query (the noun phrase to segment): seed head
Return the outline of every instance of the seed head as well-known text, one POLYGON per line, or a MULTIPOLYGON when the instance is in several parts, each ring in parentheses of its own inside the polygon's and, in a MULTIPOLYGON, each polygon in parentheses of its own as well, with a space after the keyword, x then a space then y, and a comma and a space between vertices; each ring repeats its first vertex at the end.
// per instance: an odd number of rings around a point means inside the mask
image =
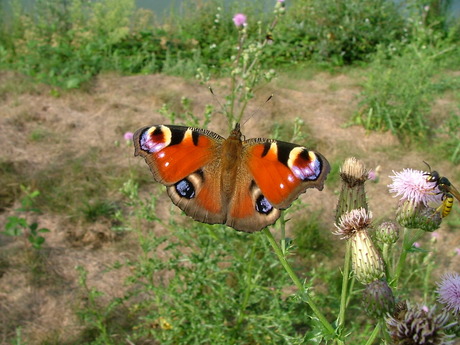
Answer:
POLYGON ((393 340, 395 345, 407 345, 411 344, 418 345, 446 345, 453 344, 453 335, 446 335, 444 331, 449 328, 455 325, 455 323, 448 324, 448 314, 444 312, 439 314, 436 313, 434 308, 429 308, 425 306, 413 306, 407 305, 406 308, 400 308, 394 316, 389 316, 386 321, 389 332, 393 340))

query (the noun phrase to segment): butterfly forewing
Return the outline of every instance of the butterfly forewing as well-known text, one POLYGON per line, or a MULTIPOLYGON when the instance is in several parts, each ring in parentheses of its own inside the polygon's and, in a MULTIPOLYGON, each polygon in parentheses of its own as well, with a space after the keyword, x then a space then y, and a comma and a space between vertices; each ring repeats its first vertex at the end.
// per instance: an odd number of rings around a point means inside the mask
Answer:
POLYGON ((181 126, 173 126, 157 125, 142 128, 135 132, 133 139, 135 147, 135 155, 141 155, 147 162, 156 180, 161 183, 167 185, 174 184, 206 165, 216 158, 213 153, 223 138, 212 132, 200 129, 181 126))

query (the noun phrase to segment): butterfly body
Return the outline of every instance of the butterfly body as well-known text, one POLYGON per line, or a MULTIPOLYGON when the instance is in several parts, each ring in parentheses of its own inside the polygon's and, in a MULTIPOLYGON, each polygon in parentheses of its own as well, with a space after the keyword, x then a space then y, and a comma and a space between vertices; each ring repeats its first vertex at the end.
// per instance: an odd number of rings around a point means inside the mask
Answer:
POLYGON ((187 214, 196 220, 210 224, 221 223, 242 231, 254 232, 274 223, 280 217, 280 210, 286 208, 302 193, 312 187, 322 190, 325 179, 330 169, 329 163, 322 155, 297 145, 269 139, 259 138, 244 140, 238 123, 227 139, 213 132, 204 129, 169 125, 156 125, 139 129, 134 135, 135 155, 141 155, 150 167, 155 180, 166 186, 168 194, 173 202, 187 214))

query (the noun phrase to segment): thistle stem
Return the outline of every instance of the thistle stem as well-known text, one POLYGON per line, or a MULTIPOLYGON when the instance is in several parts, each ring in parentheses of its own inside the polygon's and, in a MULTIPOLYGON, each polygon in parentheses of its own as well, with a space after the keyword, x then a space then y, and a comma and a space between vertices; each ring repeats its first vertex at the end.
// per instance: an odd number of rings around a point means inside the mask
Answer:
POLYGON ((406 261, 407 255, 409 250, 412 246, 414 242, 412 238, 410 238, 409 231, 409 229, 405 228, 404 229, 403 238, 403 242, 401 252, 398 263, 396 269, 393 281, 395 286, 397 285, 399 279, 406 261))
MULTIPOLYGON (((334 328, 332 326, 321 312, 313 301, 300 280, 294 272, 272 234, 268 228, 265 228, 263 231, 275 252, 280 262, 298 289, 300 297, 309 305, 329 336, 334 335, 334 338, 337 338, 334 328)), ((336 339, 337 344, 344 344, 341 340, 336 339)))
POLYGON ((345 313, 348 302, 348 286, 350 270, 351 262, 351 242, 347 240, 346 245, 346 249, 344 266, 343 273, 342 287, 339 314, 337 322, 337 329, 339 330, 343 329, 345 321, 345 313))

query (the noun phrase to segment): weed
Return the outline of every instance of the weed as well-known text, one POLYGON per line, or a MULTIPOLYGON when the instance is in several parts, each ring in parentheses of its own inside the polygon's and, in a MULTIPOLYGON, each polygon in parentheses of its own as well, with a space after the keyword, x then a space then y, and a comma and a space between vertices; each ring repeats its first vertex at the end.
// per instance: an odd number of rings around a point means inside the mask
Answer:
POLYGON ((331 247, 329 242, 330 240, 326 236, 322 230, 322 227, 318 219, 318 214, 312 214, 307 218, 301 219, 295 223, 294 230, 294 244, 300 257, 307 258, 310 253, 321 253, 326 255, 330 254, 331 247))
POLYGON ((419 51, 408 49, 400 57, 396 56, 388 62, 382 55, 378 55, 372 64, 362 94, 361 108, 353 120, 362 125, 367 129, 384 131, 389 130, 403 140, 412 138, 422 140, 432 133, 427 118, 430 109, 429 104, 432 98, 431 78, 437 70, 435 62, 425 55, 421 56, 419 51))
POLYGON ((92 202, 88 201, 84 202, 84 204, 81 208, 81 212, 83 215, 84 219, 88 221, 93 222, 97 221, 98 219, 102 217, 110 219, 116 214, 119 208, 115 203, 110 201, 104 200, 96 200, 92 202))
MULTIPOLYGON (((38 250, 40 249, 45 241, 45 238, 40 235, 50 231, 45 228, 39 228, 38 222, 29 223, 26 218, 18 216, 9 216, 5 225, 5 229, 3 232, 5 235, 18 237, 23 236, 26 238, 32 247, 38 250)), ((25 194, 21 201, 22 206, 15 211, 18 212, 31 212, 40 213, 40 211, 34 207, 35 201, 34 199, 37 198, 40 193, 36 190, 31 192, 26 187, 21 187, 21 188, 25 194)))

